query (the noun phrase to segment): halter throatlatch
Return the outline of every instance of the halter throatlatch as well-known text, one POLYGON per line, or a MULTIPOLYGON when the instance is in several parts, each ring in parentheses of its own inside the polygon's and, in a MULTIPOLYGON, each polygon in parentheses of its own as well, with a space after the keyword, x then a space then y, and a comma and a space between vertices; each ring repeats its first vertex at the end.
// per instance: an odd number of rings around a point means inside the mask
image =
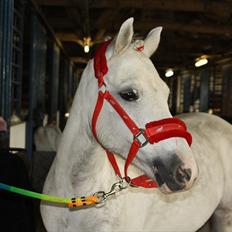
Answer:
POLYGON ((98 85, 99 89, 98 96, 92 119, 92 128, 93 134, 99 144, 103 147, 106 152, 110 162, 115 172, 118 176, 122 178, 119 167, 113 154, 105 148, 99 141, 97 137, 96 128, 97 121, 103 105, 105 100, 107 100, 118 114, 131 132, 133 136, 133 141, 130 148, 125 164, 124 169, 125 180, 133 186, 140 186, 146 188, 154 188, 158 187, 157 183, 153 180, 144 175, 131 179, 128 175, 128 167, 132 162, 136 155, 139 149, 149 143, 152 144, 157 143, 163 140, 174 137, 180 137, 185 139, 191 147, 192 139, 191 134, 187 132, 187 128, 184 122, 177 118, 168 118, 156 121, 150 122, 146 124, 144 129, 139 128, 136 124, 107 89, 107 87, 104 82, 104 78, 108 71, 107 60, 105 55, 107 47, 111 43, 111 39, 102 44, 97 49, 95 53, 94 60, 94 66, 95 76, 98 81, 98 85))

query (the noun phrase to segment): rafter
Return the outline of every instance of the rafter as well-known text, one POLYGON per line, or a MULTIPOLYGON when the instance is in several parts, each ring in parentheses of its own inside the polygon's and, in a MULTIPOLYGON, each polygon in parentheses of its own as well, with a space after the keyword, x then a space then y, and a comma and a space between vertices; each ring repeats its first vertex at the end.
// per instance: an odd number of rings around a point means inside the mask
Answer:
POLYGON ((111 9, 112 10, 109 10, 105 13, 98 19, 96 23, 95 28, 99 28, 95 36, 95 41, 97 41, 102 40, 105 34, 108 30, 108 29, 112 23, 113 20, 117 17, 119 17, 119 11, 111 9))
POLYGON ((232 34, 232 26, 228 25, 221 25, 201 24, 193 24, 182 22, 172 21, 166 20, 162 20, 156 19, 158 20, 147 20, 142 22, 138 21, 135 25, 135 28, 140 31, 148 30, 154 27, 159 26, 163 26, 164 28, 165 29, 173 31, 186 32, 194 33, 211 34, 220 35, 220 34, 224 35, 228 35, 228 36, 232 34))
MULTIPOLYGON (((121 8, 129 8, 148 9, 152 9, 165 10, 174 11, 195 12, 206 12, 217 13, 219 12, 230 13, 232 12, 231 5, 230 3, 223 2, 219 2, 207 1, 207 2, 200 0, 174 0, 176 1, 170 0, 145 0, 141 1, 127 0, 120 0, 117 5, 121 8)), ((103 0, 99 1, 94 1, 91 5, 92 8, 111 8, 112 6, 111 1, 106 0, 103 0)))
MULTIPOLYGON (((161 42, 162 45, 165 45, 165 48, 168 48, 168 50, 173 49, 171 48, 178 49, 184 49, 182 48, 189 50, 194 48, 198 48, 197 50, 204 48, 210 48, 213 46, 217 46, 220 42, 213 40, 207 40, 199 38, 197 39, 193 39, 192 37, 191 41, 189 38, 177 37, 175 36, 170 39, 164 37, 161 42), (201 45, 199 48, 199 44, 201 45)), ((67 42, 76 42, 81 39, 82 39, 78 34, 74 33, 56 33, 56 37, 59 38, 60 41, 67 42)))
POLYGON ((73 4, 68 0, 36 0, 37 4, 43 6, 69 6, 73 4))
POLYGON ((72 62, 82 64, 87 64, 88 63, 88 59, 78 56, 74 57, 72 57, 71 60, 72 62))
MULTIPOLYGON (((167 20, 153 19, 155 20, 137 21, 135 24, 135 30, 142 32, 147 31, 157 26, 163 26, 165 31, 166 30, 175 31, 179 32, 183 32, 198 33, 202 34, 221 35, 225 35, 230 36, 232 33, 232 26, 230 25, 223 25, 199 24, 195 24, 191 23, 187 24, 184 22, 180 22, 167 20)), ((53 18, 48 20, 54 28, 61 28, 65 30, 69 30, 72 31, 73 25, 69 22, 65 22, 65 20, 63 19, 53 18)), ((114 26, 113 31, 111 27, 109 33, 113 33, 114 31, 120 27, 120 22, 117 22, 114 26)))
POLYGON ((89 34, 95 43, 103 40, 106 34, 112 36, 116 34, 122 22, 127 18, 134 15, 136 19, 134 26, 138 36, 142 36, 156 26, 163 26, 163 30, 161 43, 156 55, 152 58, 159 67, 178 66, 184 65, 183 61, 193 63, 194 58, 206 52, 207 54, 212 56, 222 54, 227 50, 232 51, 230 47, 229 40, 232 35, 232 26, 228 19, 232 19, 232 11, 231 2, 223 0, 219 1, 185 0, 86 0, 32 0, 37 2, 46 11, 49 24, 54 28, 56 35, 68 51, 74 62, 82 65, 87 62, 86 54, 84 54, 82 47, 74 44, 77 43, 89 34), (61 13, 62 6, 66 14, 61 13))
POLYGON ((56 33, 56 36, 62 41, 67 41, 74 42, 80 39, 81 39, 80 35, 79 35, 76 33, 63 33, 59 32, 61 33, 56 33))
MULTIPOLYGON (((145 0, 141 1, 127 0, 117 0, 117 6, 122 9, 123 8, 127 8, 148 9, 152 9, 172 11, 195 12, 206 12, 224 15, 228 15, 232 12, 232 8, 230 3, 226 2, 219 2, 207 1, 207 2, 200 0, 187 0, 189 1, 181 0, 145 0)), ((39 5, 48 6, 71 6, 72 2, 69 0, 37 0, 39 5)), ((91 3, 91 8, 96 8, 100 9, 105 8, 114 8, 115 6, 114 1, 104 0, 98 1, 96 0, 91 3)))

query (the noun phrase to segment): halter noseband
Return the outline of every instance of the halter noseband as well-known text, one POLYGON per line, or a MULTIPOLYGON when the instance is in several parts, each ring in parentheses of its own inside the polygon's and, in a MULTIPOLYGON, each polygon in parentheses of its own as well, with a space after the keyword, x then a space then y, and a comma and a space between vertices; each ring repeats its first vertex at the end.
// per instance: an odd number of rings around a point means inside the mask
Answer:
POLYGON ((95 76, 98 81, 98 89, 99 87, 98 98, 95 107, 92 119, 92 131, 95 138, 98 143, 103 147, 107 154, 109 160, 115 172, 118 176, 122 178, 119 167, 113 154, 102 145, 99 141, 97 137, 96 128, 97 121, 103 105, 105 100, 107 100, 118 114, 126 125, 133 135, 133 141, 131 146, 125 163, 124 170, 125 180, 133 186, 138 186, 146 188, 154 188, 158 187, 157 183, 153 180, 144 175, 131 179, 128 175, 128 167, 132 162, 136 155, 139 149, 149 143, 152 144, 157 143, 160 141, 173 137, 180 137, 185 139, 191 147, 192 139, 191 134, 187 132, 187 128, 184 122, 177 118, 166 118, 161 120, 150 122, 146 124, 144 129, 140 129, 136 124, 107 89, 107 87, 104 82, 104 78, 108 71, 107 61, 105 56, 106 50, 111 41, 109 40, 100 45, 97 49, 94 56, 94 66, 95 76))

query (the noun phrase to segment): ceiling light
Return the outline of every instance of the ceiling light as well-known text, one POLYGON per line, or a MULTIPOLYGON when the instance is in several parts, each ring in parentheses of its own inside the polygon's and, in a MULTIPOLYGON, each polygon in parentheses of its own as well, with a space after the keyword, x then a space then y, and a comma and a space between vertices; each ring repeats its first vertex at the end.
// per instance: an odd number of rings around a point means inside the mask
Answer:
POLYGON ((88 53, 90 49, 89 45, 85 45, 84 48, 84 52, 87 53, 88 53))
POLYGON ((65 113, 65 117, 68 118, 69 117, 69 113, 67 113, 69 112, 65 113))
POLYGON ((200 67, 208 63, 208 61, 207 56, 201 56, 201 57, 196 59, 195 66, 196 67, 200 67))
POLYGON ((84 36, 82 45, 84 48, 84 52, 87 53, 90 51, 90 46, 94 45, 93 44, 93 43, 90 36, 86 37, 85 38, 84 36))
POLYGON ((167 69, 165 73, 165 77, 170 77, 174 75, 174 73, 173 69, 167 69))

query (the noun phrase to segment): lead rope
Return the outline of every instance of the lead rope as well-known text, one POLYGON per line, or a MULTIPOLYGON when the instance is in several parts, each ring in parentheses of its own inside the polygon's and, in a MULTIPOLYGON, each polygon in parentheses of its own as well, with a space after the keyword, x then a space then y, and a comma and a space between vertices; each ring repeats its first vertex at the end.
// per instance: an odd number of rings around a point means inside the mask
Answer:
POLYGON ((127 188, 128 186, 127 182, 123 179, 119 179, 121 180, 113 184, 109 192, 99 191, 89 196, 76 197, 68 198, 61 197, 48 195, 35 192, 12 186, 2 183, 0 183, 0 190, 8 191, 11 192, 28 197, 34 198, 37 199, 56 204, 61 204, 65 205, 69 208, 82 207, 87 206, 91 206, 96 205, 101 206, 105 203, 108 198, 123 190, 127 188))

